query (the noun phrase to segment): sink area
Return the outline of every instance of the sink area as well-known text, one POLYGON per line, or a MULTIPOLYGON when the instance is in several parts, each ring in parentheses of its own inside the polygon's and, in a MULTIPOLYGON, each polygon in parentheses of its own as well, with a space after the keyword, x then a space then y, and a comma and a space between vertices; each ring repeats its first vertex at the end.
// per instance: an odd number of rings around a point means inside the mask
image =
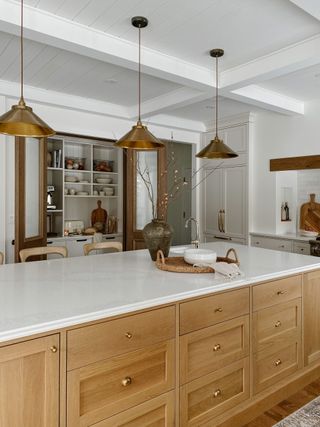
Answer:
POLYGON ((187 263, 192 264, 202 263, 209 264, 215 263, 217 256, 216 252, 213 251, 208 249, 190 248, 191 249, 186 249, 184 252, 184 259, 187 263))

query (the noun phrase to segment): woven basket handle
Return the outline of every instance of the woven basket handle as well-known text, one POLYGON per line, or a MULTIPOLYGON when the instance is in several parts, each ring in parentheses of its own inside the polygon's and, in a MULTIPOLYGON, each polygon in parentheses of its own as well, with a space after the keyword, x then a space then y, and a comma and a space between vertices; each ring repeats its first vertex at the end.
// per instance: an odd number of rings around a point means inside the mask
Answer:
POLYGON ((227 259, 230 253, 233 253, 234 259, 236 263, 239 263, 238 257, 236 252, 234 248, 230 248, 227 252, 226 255, 227 259))
POLYGON ((157 257, 156 262, 162 262, 160 263, 165 264, 165 258, 163 253, 162 250, 158 250, 157 253, 157 257))

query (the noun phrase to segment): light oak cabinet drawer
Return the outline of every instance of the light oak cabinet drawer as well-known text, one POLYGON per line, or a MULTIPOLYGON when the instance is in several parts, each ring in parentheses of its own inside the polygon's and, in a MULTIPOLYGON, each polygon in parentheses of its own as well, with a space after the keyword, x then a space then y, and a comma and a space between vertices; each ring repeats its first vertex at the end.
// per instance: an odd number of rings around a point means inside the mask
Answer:
POLYGON ((223 293, 188 302, 182 303, 180 306, 180 335, 204 328, 233 318, 248 314, 249 310, 249 287, 237 290, 223 293))
POLYGON ((255 352, 268 350, 275 345, 283 345, 286 341, 288 344, 301 340, 301 300, 299 297, 298 299, 258 311, 253 313, 253 346, 255 352))
POLYGON ((102 323, 73 330, 67 333, 67 369, 70 370, 83 366, 120 354, 126 353, 141 348, 146 347, 152 344, 170 339, 175 336, 175 307, 172 306, 164 308, 150 311, 102 323))
POLYGON ((99 362, 68 372, 67 377, 68 396, 67 403, 67 411, 68 427, 88 427, 105 419, 174 388, 175 380, 174 368, 175 360, 175 340, 171 340, 164 343, 154 345, 148 348, 119 356, 99 362))
POLYGON ((301 275, 299 275, 269 282, 259 285, 253 287, 253 310, 255 311, 287 301, 301 297, 301 275))
POLYGON ((249 347, 249 316, 243 316, 226 322, 184 335, 180 337, 180 383, 183 384, 201 376, 217 370, 248 355, 249 347))
POLYGON ((160 427, 174 427, 175 423, 175 392, 169 392, 135 407, 114 416, 108 419, 92 425, 92 427, 160 427))
POLYGON ((228 410, 249 397, 249 359, 245 358, 227 367, 193 381, 181 387, 180 392, 180 410, 181 426, 198 426, 210 419, 228 410))
POLYGON ((256 393, 274 384, 298 370, 301 366, 301 349, 300 342, 296 342, 285 347, 279 348, 271 354, 263 352, 260 352, 254 355, 254 392, 256 393))

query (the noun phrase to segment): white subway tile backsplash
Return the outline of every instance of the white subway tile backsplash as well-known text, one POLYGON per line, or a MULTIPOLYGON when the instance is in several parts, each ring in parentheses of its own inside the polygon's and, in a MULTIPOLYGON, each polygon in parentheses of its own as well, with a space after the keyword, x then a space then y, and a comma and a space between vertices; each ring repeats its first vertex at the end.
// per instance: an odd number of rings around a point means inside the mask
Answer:
POLYGON ((304 170, 298 171, 297 180, 297 202, 298 208, 304 203, 309 201, 309 195, 312 193, 316 194, 316 201, 320 202, 320 170, 304 170))

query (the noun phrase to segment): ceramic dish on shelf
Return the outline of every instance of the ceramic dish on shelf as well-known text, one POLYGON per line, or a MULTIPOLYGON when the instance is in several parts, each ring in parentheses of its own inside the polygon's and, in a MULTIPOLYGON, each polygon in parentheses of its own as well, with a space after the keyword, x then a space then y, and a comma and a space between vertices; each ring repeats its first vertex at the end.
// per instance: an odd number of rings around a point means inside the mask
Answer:
POLYGON ((78 182, 79 180, 76 176, 70 175, 66 175, 65 178, 65 182, 69 182, 71 183, 78 182))
POLYGON ((88 180, 82 180, 80 181, 79 182, 79 183, 86 184, 90 183, 89 182, 88 180))
POLYGON ((110 184, 112 181, 112 179, 108 177, 104 178, 96 178, 96 183, 101 184, 110 184))
POLYGON ((90 194, 86 191, 78 191, 76 194, 76 195, 81 196, 86 196, 90 194))

